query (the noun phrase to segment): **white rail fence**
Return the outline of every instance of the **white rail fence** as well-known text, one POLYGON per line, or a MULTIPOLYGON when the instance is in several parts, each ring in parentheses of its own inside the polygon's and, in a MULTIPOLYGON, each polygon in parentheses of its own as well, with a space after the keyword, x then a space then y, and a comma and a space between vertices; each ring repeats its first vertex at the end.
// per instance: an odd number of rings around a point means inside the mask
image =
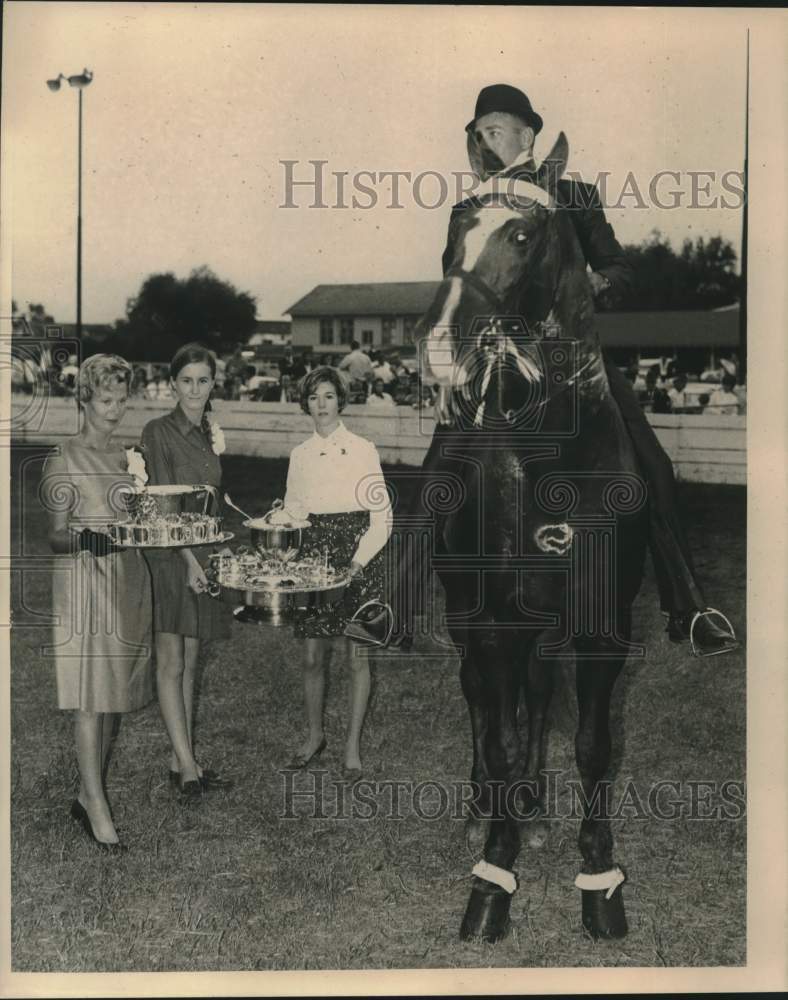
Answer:
MULTIPOLYGON (((692 482, 746 484, 746 416, 673 414, 649 415, 648 419, 673 462, 678 479, 692 482)), ((267 457, 287 457, 292 449, 312 432, 312 422, 296 404, 215 401, 213 415, 225 432, 228 454, 267 457)), ((372 412, 363 405, 350 405, 343 413, 343 419, 350 430, 374 441, 384 463, 421 464, 435 425, 430 411, 415 411, 408 407, 396 407, 392 411, 372 412)), ((79 415, 74 399, 15 395, 12 400, 11 419, 2 429, 2 436, 14 443, 56 443, 79 430, 79 415)), ((168 411, 174 405, 169 400, 134 400, 130 403, 118 435, 126 444, 138 443, 144 424, 168 411)))

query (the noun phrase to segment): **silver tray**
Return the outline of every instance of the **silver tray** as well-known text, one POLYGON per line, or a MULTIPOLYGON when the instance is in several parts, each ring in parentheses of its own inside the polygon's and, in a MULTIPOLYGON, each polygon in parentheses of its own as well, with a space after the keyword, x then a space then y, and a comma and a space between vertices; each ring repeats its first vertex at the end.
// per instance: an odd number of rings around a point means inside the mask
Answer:
POLYGON ((280 586, 271 586, 263 588, 241 588, 225 586, 217 581, 211 581, 219 589, 219 593, 210 595, 227 603, 244 604, 250 606, 265 606, 272 598, 287 597, 296 602, 294 606, 302 607, 324 606, 339 601, 350 579, 345 578, 337 582, 322 587, 306 588, 302 585, 280 586))
POLYGON ((143 550, 150 549, 165 550, 202 547, 210 545, 220 545, 225 543, 235 537, 233 532, 225 531, 219 536, 209 540, 203 541, 193 541, 173 543, 153 544, 137 544, 130 541, 126 541, 122 543, 113 542, 118 548, 129 549, 138 549, 143 550))
POLYGON ((302 585, 274 586, 262 589, 240 588, 221 585, 218 581, 211 581, 209 592, 210 596, 224 603, 255 608, 261 613, 257 618, 257 622, 275 625, 284 625, 289 623, 302 611, 319 608, 324 608, 337 603, 342 597, 350 578, 345 578, 337 582, 325 586, 306 589, 302 585))

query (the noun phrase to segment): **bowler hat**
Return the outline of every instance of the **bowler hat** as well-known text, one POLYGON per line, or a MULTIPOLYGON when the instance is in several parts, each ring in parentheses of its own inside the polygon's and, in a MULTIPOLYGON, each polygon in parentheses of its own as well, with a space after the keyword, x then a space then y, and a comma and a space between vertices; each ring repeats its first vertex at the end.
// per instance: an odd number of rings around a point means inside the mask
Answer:
POLYGON ((506 84, 495 84, 482 89, 478 96, 475 109, 474 117, 466 126, 466 131, 473 129, 476 120, 485 115, 495 112, 505 112, 516 116, 523 120, 537 135, 541 129, 543 124, 542 119, 532 108, 529 98, 521 90, 506 84))

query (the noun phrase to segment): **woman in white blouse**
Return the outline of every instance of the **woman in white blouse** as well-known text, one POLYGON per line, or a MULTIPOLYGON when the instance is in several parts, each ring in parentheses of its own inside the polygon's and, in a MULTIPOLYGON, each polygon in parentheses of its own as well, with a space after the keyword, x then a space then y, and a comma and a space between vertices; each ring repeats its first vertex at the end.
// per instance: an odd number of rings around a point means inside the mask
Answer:
POLYGON ((391 533, 391 507, 376 448, 371 442, 348 431, 339 417, 348 397, 345 378, 334 369, 323 365, 307 374, 300 383, 301 408, 313 418, 314 434, 291 452, 284 508, 307 511, 312 527, 304 530, 302 556, 317 555, 337 570, 346 570, 351 579, 341 603, 330 608, 310 611, 296 623, 295 635, 304 639, 304 694, 309 731, 306 740, 289 765, 303 769, 327 747, 323 727, 325 671, 335 651, 346 660, 350 673, 350 716, 344 754, 344 776, 350 782, 361 778, 360 737, 370 691, 369 665, 365 648, 351 644, 343 632, 354 611, 368 600, 379 599, 384 589, 384 548, 391 533))

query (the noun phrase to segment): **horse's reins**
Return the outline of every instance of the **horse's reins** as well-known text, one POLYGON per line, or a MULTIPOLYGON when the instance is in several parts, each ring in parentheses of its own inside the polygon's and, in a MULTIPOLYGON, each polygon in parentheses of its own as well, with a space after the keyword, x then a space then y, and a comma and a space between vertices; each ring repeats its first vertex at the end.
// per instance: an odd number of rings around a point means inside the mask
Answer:
MULTIPOLYGON (((521 353, 513 340, 500 329, 500 320, 492 320, 493 325, 485 329, 479 336, 479 340, 492 333, 498 342, 491 352, 483 375, 480 394, 481 398, 474 421, 474 426, 481 429, 485 410, 486 396, 493 368, 497 364, 502 364, 503 357, 508 353, 512 354, 519 369, 526 379, 533 382, 542 378, 542 373, 532 360, 521 353)), ((601 359, 594 354, 554 391, 544 398, 532 404, 530 411, 536 412, 557 398, 570 387, 576 384, 580 386, 590 384, 602 375, 601 359), (600 369, 589 378, 579 381, 585 372, 599 363, 600 369)), ((571 343, 583 343, 579 339, 571 343)))

